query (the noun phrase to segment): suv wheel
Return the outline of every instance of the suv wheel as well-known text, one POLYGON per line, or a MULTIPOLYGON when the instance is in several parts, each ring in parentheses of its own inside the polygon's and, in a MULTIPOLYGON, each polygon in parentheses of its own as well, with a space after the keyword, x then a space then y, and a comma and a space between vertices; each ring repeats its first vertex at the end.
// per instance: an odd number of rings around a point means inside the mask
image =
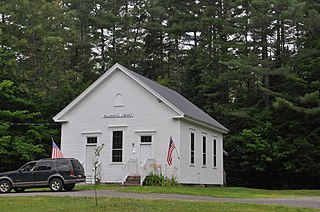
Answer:
POLYGON ((26 189, 22 188, 14 188, 15 192, 19 193, 24 191, 26 189))
POLYGON ((69 184, 64 186, 65 191, 71 191, 75 186, 75 184, 69 184))
POLYGON ((1 181, 0 182, 0 192, 2 193, 6 193, 10 192, 12 188, 11 183, 7 180, 3 180, 1 181))
POLYGON ((51 191, 53 191, 57 192, 62 190, 63 188, 63 183, 60 179, 56 178, 54 178, 54 179, 50 181, 50 187, 51 191))

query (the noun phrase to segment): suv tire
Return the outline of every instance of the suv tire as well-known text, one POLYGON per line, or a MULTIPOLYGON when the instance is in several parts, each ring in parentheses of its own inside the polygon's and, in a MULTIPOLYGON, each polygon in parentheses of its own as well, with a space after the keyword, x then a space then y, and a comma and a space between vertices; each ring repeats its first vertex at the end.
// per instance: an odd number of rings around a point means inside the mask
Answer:
POLYGON ((65 191, 71 191, 73 188, 74 190, 75 184, 69 184, 64 186, 65 191))
POLYGON ((14 188, 15 192, 20 193, 24 191, 26 189, 22 188, 14 188))
POLYGON ((1 180, 0 183, 0 193, 9 193, 11 191, 12 187, 11 183, 9 182, 11 181, 5 180, 1 180))
POLYGON ((50 183, 50 190, 56 192, 58 192, 62 190, 63 188, 63 183, 59 178, 55 178, 51 180, 50 183))

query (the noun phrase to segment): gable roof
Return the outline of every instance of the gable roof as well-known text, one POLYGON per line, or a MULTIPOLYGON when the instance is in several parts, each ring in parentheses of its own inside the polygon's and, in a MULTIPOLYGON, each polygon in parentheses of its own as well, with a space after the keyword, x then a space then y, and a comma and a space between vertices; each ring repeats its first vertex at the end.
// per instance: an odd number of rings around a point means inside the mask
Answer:
POLYGON ((116 70, 120 70, 146 89, 154 95, 160 100, 166 104, 181 116, 177 118, 185 118, 194 121, 199 122, 203 124, 208 125, 215 129, 224 133, 227 133, 229 130, 222 125, 184 97, 182 95, 175 91, 159 84, 137 73, 132 71, 125 67, 117 63, 108 70, 108 71, 99 78, 90 86, 73 101, 53 118, 55 122, 65 122, 65 120, 59 119, 68 111, 81 101, 81 99, 88 95, 90 93, 107 78, 110 74, 116 70))

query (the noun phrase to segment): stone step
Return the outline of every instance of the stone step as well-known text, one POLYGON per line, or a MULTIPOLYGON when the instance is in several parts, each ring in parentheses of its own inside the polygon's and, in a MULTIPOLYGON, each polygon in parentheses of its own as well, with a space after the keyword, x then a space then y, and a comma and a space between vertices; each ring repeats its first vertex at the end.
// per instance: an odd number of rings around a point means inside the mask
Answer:
POLYGON ((140 181, 141 177, 139 176, 128 176, 126 180, 129 181, 140 181))
POLYGON ((140 178, 142 177, 138 176, 128 176, 126 180, 123 185, 126 186, 140 186, 140 178))

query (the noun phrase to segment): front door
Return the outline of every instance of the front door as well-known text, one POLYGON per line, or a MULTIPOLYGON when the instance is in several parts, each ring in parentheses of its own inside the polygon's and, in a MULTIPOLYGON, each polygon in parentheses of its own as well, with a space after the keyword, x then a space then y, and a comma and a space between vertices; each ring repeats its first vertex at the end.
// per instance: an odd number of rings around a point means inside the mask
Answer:
POLYGON ((141 144, 140 147, 140 160, 141 164, 147 159, 151 159, 153 158, 152 155, 153 157, 152 152, 152 145, 150 144, 141 144))
POLYGON ((152 136, 150 135, 151 136, 147 135, 149 136, 140 136, 140 165, 141 165, 148 159, 153 159, 152 141, 152 136))
POLYGON ((92 179, 93 177, 93 171, 95 159, 95 155, 94 152, 95 154, 96 145, 87 145, 86 148, 86 158, 85 171, 87 178, 88 179, 92 179))

